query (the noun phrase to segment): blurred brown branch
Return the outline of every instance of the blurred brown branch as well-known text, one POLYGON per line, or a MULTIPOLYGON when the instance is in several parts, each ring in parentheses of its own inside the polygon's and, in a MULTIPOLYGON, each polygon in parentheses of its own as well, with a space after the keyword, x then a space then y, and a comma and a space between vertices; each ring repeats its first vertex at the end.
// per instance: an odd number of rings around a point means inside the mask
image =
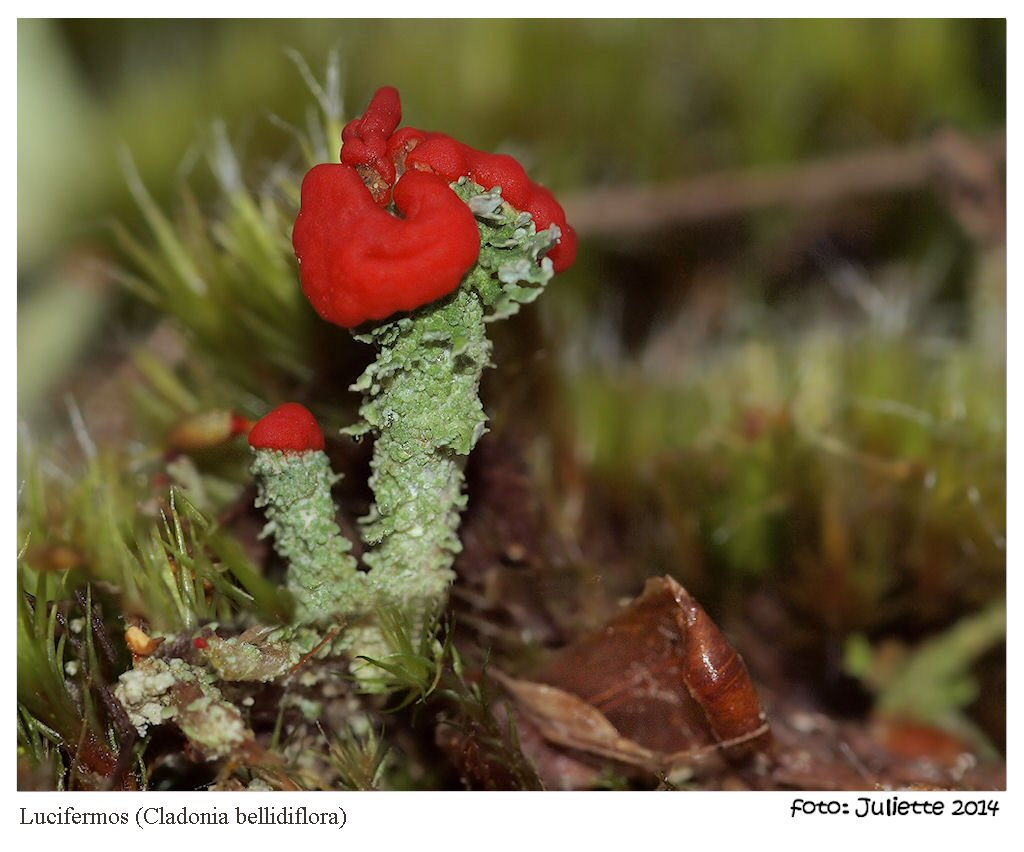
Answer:
POLYGON ((946 127, 922 142, 902 148, 889 147, 867 150, 785 168, 721 172, 674 182, 660 187, 612 187, 583 191, 567 199, 568 218, 585 237, 628 236, 737 217, 762 209, 774 207, 809 208, 833 204, 856 197, 921 190, 933 187, 943 192, 961 223, 973 236, 999 240, 1005 225, 1001 169, 1006 155, 1005 133, 974 140, 946 127))

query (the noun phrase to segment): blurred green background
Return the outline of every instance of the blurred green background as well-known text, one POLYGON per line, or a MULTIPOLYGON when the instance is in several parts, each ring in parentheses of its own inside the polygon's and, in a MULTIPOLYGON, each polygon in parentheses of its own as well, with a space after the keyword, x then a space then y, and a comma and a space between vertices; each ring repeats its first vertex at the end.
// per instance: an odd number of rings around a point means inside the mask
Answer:
MULTIPOLYGON (((345 114, 358 114, 378 85, 392 83, 402 91, 407 124, 444 130, 481 148, 511 151, 541 180, 560 193, 607 184, 652 184, 714 170, 785 164, 832 153, 918 139, 942 122, 970 132, 1003 127, 1005 112, 1005 24, 1000 21, 589 21, 585 20, 369 21, 23 20, 19 22, 18 138, 20 359, 19 401, 30 412, 60 380, 101 324, 110 332, 105 277, 81 258, 106 257, 112 240, 105 221, 138 219, 117 155, 122 147, 130 151, 148 189, 165 205, 185 178, 200 196, 213 184, 196 148, 214 118, 221 118, 256 175, 290 148, 280 121, 303 126, 312 99, 286 49, 298 51, 319 75, 331 48, 340 51, 345 114)), ((919 249, 928 236, 908 227, 895 238, 919 249)))

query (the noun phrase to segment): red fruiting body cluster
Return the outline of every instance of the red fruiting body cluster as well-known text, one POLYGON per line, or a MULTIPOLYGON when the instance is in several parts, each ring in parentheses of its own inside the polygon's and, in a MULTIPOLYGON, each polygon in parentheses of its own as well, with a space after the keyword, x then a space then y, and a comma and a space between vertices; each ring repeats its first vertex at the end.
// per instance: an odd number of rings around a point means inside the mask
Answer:
POLYGON ((313 415, 302 405, 295 403, 285 403, 272 411, 255 424, 249 434, 249 445, 255 449, 268 449, 286 452, 304 452, 324 449, 325 445, 324 435, 313 415))
POLYGON ((301 209, 293 231, 293 244, 299 261, 303 290, 321 317, 349 329, 370 320, 382 320, 399 311, 410 311, 453 292, 479 257, 479 233, 473 215, 447 185, 465 175, 487 189, 500 185, 503 198, 513 207, 530 213, 539 231, 556 224, 561 232, 560 243, 549 252, 556 273, 569 268, 576 258, 577 238, 557 200, 548 190, 530 180, 520 165, 511 157, 480 152, 445 135, 408 128, 396 131, 402 115, 399 94, 392 86, 378 90, 365 114, 344 127, 341 165, 325 164, 314 167, 303 180, 301 209), (392 202, 402 219, 384 209, 392 202))
POLYGON ((389 152, 393 160, 404 163, 406 169, 417 169, 435 173, 450 183, 465 175, 487 190, 500 185, 503 199, 516 209, 530 213, 539 232, 557 224, 561 234, 559 242, 548 254, 557 274, 571 267, 575 260, 578 241, 575 231, 568 225, 563 208, 548 189, 530 180, 522 166, 511 156, 480 151, 442 134, 403 128, 391 137, 389 152))

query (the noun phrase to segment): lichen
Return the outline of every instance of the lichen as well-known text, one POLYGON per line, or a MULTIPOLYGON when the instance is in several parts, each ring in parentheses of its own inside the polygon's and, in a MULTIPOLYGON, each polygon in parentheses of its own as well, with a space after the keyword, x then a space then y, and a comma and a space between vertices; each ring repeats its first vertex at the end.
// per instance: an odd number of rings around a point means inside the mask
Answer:
POLYGON ((332 471, 326 454, 321 451, 290 452, 268 449, 257 449, 251 467, 260 488, 255 506, 264 508, 268 520, 262 535, 272 536, 275 549, 288 563, 287 586, 296 601, 296 620, 306 623, 327 621, 336 614, 361 604, 365 597, 365 578, 357 569, 357 563, 351 552, 351 544, 342 534, 335 520, 335 509, 330 490, 338 478, 332 471))
POLYGON ((115 689, 115 695, 127 711, 129 718, 140 734, 145 736, 150 725, 159 725, 165 720, 166 698, 175 681, 175 676, 163 660, 144 659, 140 661, 139 666, 122 674, 115 689))
POLYGON ((253 734, 246 725, 239 710, 233 705, 222 699, 216 690, 209 690, 178 709, 177 723, 186 736, 206 758, 210 760, 232 756, 253 741, 253 734))
POLYGON ((149 657, 138 659, 134 668, 120 676, 115 693, 140 735, 146 735, 150 727, 173 722, 181 729, 198 753, 210 760, 228 756, 251 741, 253 737, 238 709, 224 699, 208 670, 178 658, 165 659, 149 657))
MULTIPOLYGON (((559 241, 556 225, 538 234, 530 215, 516 210, 503 201, 499 186, 486 190, 464 177, 451 187, 475 215, 480 236, 480 257, 454 294, 356 335, 356 339, 376 347, 378 355, 351 387, 363 394, 360 422, 342 431, 353 438, 369 434, 375 439, 369 483, 375 497, 368 514, 359 520, 369 573, 361 572, 335 520, 335 507, 329 492, 336 478, 323 451, 256 450, 252 470, 259 484, 258 506, 265 507, 268 520, 263 534, 273 536, 275 549, 288 563, 288 587, 296 600, 296 623, 324 627, 330 622, 343 628, 330 642, 332 652, 348 654, 366 687, 381 672, 357 657, 381 658, 398 651, 379 622, 382 610, 403 612, 414 632, 425 628, 444 603, 453 578, 452 563, 461 546, 457 531, 466 502, 463 468, 467 457, 486 430, 486 417, 479 394, 482 372, 490 363, 492 346, 487 336, 487 323, 510 315, 537 296, 554 274, 551 261, 543 256, 559 241)), ((237 675, 250 670, 278 677, 252 651, 238 645, 228 666, 237 675)), ((222 645, 212 650, 211 663, 224 668, 217 656, 228 649, 222 645)))
POLYGON ((371 432, 375 439, 370 484, 376 498, 367 516, 361 519, 363 537, 370 549, 364 560, 372 569, 369 576, 378 604, 399 606, 421 620, 444 603, 453 575, 451 564, 461 547, 456 531, 467 500, 463 491, 465 459, 486 430, 486 416, 478 393, 482 372, 490 364, 491 344, 486 335, 486 322, 510 315, 536 297, 553 275, 551 262, 542 257, 557 241, 557 227, 538 234, 529 215, 515 210, 502 201, 499 186, 488 191, 465 179, 451 186, 476 215, 482 244, 478 261, 454 295, 382 325, 356 338, 376 346, 379 354, 351 388, 364 393, 360 423, 344 431, 355 436, 371 432))
POLYGON ((223 639, 212 637, 206 640, 205 655, 206 661, 213 669, 221 680, 236 682, 270 682, 287 674, 301 660, 303 643, 300 638, 289 635, 274 636, 282 632, 268 629, 248 631, 240 636, 223 639))

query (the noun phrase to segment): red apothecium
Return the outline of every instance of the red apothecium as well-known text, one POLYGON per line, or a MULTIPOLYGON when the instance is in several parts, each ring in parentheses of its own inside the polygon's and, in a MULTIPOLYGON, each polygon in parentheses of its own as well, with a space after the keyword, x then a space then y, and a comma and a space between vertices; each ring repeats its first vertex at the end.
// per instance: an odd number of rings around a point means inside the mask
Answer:
POLYGON ((510 156, 479 151, 443 134, 408 128, 395 130, 402 117, 398 90, 385 86, 377 92, 363 116, 348 123, 343 130, 342 163, 317 165, 303 180, 301 207, 293 233, 293 244, 299 261, 303 290, 319 314, 328 321, 349 328, 423 306, 455 291, 479 255, 479 235, 473 215, 448 185, 465 176, 487 189, 500 185, 503 198, 514 208, 531 213, 538 231, 557 225, 561 234, 559 242, 548 254, 557 273, 569 268, 576 258, 577 238, 556 198, 545 188, 531 181, 519 163, 510 156), (386 209, 392 201, 398 216, 386 209))
POLYGON ((304 292, 321 318, 349 329, 371 320, 382 320, 399 311, 411 311, 453 292, 479 255, 479 233, 474 216, 443 178, 422 172, 408 172, 394 186, 393 201, 402 219, 379 207, 353 166, 325 164, 314 167, 303 180, 301 209, 293 230, 293 244, 300 263, 300 274, 304 292))
POLYGON ((308 409, 297 403, 285 403, 274 409, 255 424, 249 434, 249 445, 255 449, 267 449, 288 452, 302 452, 323 450, 325 446, 324 434, 316 420, 308 409))

